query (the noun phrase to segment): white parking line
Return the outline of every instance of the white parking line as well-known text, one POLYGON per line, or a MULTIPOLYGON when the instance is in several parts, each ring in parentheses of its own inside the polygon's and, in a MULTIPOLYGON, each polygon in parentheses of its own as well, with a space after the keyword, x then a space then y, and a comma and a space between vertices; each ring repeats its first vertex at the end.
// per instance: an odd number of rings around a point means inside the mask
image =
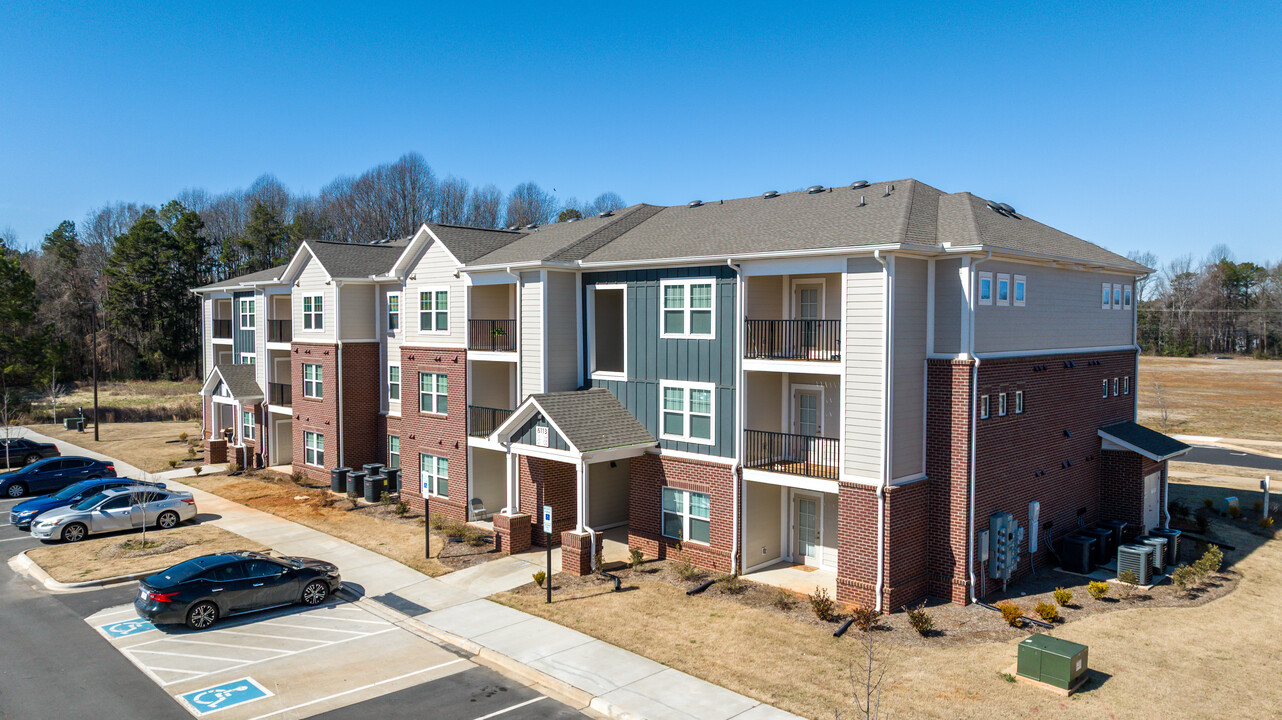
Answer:
MULTIPOLYGON (((348 622, 364 624, 383 625, 391 624, 386 621, 380 620, 371 620, 331 616, 333 615, 309 614, 305 619, 312 620, 330 620, 342 622, 348 622)), ((364 611, 360 610, 363 614, 369 614, 364 611)))
POLYGON ((128 648, 122 648, 122 652, 132 654, 143 653, 202 660, 209 660, 230 662, 237 663, 244 661, 240 658, 231 658, 191 653, 181 653, 153 650, 140 650, 133 647, 128 648))
POLYGON ((362 631, 350 630, 303 625, 280 623, 266 621, 258 624, 270 627, 278 627, 318 631, 323 632, 337 632, 360 635, 368 634, 362 631))
MULTIPOLYGON (((278 648, 270 648, 246 645, 239 645, 227 643, 222 643, 206 641, 191 640, 176 637, 172 638, 163 638, 164 641, 176 642, 189 644, 249 650, 273 652, 286 652, 278 648)), ((162 640, 157 640, 149 642, 159 642, 162 640)), ((135 648, 140 646, 131 646, 135 648)), ((144 645, 150 643, 142 643, 144 645)))
MULTIPOLYGON (((401 629, 394 627, 384 630, 356 637, 332 641, 323 641, 323 644, 297 650, 289 651, 267 658, 243 662, 237 665, 221 668, 207 672, 196 677, 200 677, 233 670, 264 662, 277 660, 297 654, 351 641, 365 638, 401 629)), ((189 680, 194 678, 187 678, 181 681, 159 682, 162 687, 189 680)))
POLYGON ((322 702, 393 682, 432 671, 444 667, 465 661, 462 657, 454 660, 423 669, 334 694, 254 717, 252 720, 261 720, 322 702))
POLYGON ((13 538, 8 538, 0 540, 0 542, 8 542, 22 540, 28 540, 31 538, 25 537, 15 537, 13 538))
POLYGON ((150 666, 150 669, 156 671, 179 673, 198 675, 204 671, 197 671, 173 668, 150 666))
POLYGON ((286 640, 315 643, 327 643, 327 641, 310 638, 293 637, 280 635, 275 635, 260 633, 253 633, 241 631, 220 629, 204 633, 204 635, 219 633, 261 638, 286 640))
POLYGON ((545 696, 540 695, 540 696, 495 712, 477 718, 474 720, 485 720, 505 714, 509 712, 545 699, 545 696))

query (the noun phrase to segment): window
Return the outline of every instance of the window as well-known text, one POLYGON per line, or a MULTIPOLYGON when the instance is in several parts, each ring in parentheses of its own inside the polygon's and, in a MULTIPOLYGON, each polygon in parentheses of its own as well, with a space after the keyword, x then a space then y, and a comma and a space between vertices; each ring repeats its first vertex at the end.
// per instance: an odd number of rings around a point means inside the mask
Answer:
POLYGON ((1010 304, 1010 278, 1009 274, 1001 273, 997 275, 997 305, 1006 306, 1010 304))
POLYGON ((1014 395, 1015 397, 1015 414, 1022 414, 1024 411, 1024 395, 1023 391, 1015 391, 1014 395))
POLYGON ((1132 304, 1132 285, 1125 285, 1123 288, 1123 309, 1131 310, 1132 304))
POLYGON ((303 364, 303 394, 305 398, 310 398, 319 399, 323 397, 323 381, 322 366, 318 364, 303 364))
POLYGON ((988 305, 992 304, 992 272, 979 272, 979 279, 978 300, 979 304, 988 305))
POLYGON ((1107 377, 1103 381, 1103 397, 1105 398, 1109 397, 1109 383, 1107 377))
POLYGON ((448 458, 434 456, 420 453, 420 469, 421 491, 424 497, 431 495, 448 498, 448 458))
POLYGON ((306 431, 304 432, 305 464, 317 467, 324 467, 324 436, 318 433, 306 431))
POLYGON ((1102 283, 1102 302, 1101 309, 1111 309, 1111 285, 1108 283, 1102 283))
POLYGON ((595 374, 604 372, 626 378, 626 286, 604 286, 598 285, 589 292, 591 370, 595 374))
POLYGON ((1014 275, 1014 293, 1013 304, 1018 307, 1025 307, 1026 299, 1026 277, 1021 275, 1014 275))
POLYGON ((240 353, 240 364, 253 365, 255 364, 255 355, 252 353, 240 353))
POLYGON ((302 297, 303 319, 303 329, 318 331, 324 329, 323 316, 323 295, 310 295, 302 297))
POLYGON ((998 416, 1007 416, 1007 393, 1000 393, 998 396, 998 416))
POLYGON ((1121 309, 1121 284, 1112 284, 1112 309, 1121 309))
POLYGON ((661 437, 665 439, 707 444, 713 444, 713 396, 715 385, 708 383, 680 383, 669 381, 661 381, 660 388, 662 406, 661 437))
POLYGON ((255 326, 254 308, 255 302, 253 299, 241 299, 239 302, 239 327, 242 329, 253 329, 255 326))
POLYGON ((1130 377, 1126 375, 1123 379, 1123 395, 1129 395, 1130 383, 1130 377))
POLYGON ((445 333, 449 331, 448 304, 448 290, 425 290, 420 292, 420 332, 445 333))
POLYGON ((661 337, 690 338, 710 338, 714 336, 713 323, 713 311, 714 279, 699 280, 663 281, 661 285, 662 306, 661 311, 661 337))
POLYGON ((242 562, 232 562, 213 568, 207 573, 207 577, 214 582, 229 582, 242 580, 246 578, 246 563, 242 562))
POLYGON ((1119 395, 1119 378, 1113 378, 1112 385, 1112 393, 1115 397, 1119 395))
POLYGON ((427 373, 419 372, 420 412, 426 413, 447 414, 447 376, 442 373, 427 373))
POLYGON ((710 495, 668 487, 663 487, 663 535, 685 541, 692 541, 706 544, 710 542, 710 495))
POLYGON ((253 411, 242 411, 242 440, 254 440, 254 421, 255 419, 253 411))
POLYGON ((980 419, 988 419, 990 414, 989 409, 990 405, 989 403, 989 395, 982 395, 980 398, 979 415, 980 419))
POLYGON ((388 435, 388 450, 387 467, 395 469, 400 467, 400 436, 388 435))
POLYGON ((388 366, 388 397, 390 402, 400 402, 401 381, 400 374, 400 366, 394 364, 388 366))
POLYGON ((400 301, 401 297, 399 293, 389 293, 387 297, 387 330, 389 334, 394 334, 399 330, 400 322, 400 301))

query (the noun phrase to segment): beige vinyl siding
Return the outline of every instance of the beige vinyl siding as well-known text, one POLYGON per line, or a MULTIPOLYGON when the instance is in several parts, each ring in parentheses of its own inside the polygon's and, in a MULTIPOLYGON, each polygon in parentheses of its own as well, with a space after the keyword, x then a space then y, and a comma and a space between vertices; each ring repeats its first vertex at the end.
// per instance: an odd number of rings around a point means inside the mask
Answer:
POLYGON ((294 332, 294 341, 302 343, 333 343, 335 339, 334 330, 336 319, 334 286, 327 283, 327 275, 319 263, 309 256, 305 262, 293 291, 291 300, 294 332), (303 322, 303 306, 302 297, 311 295, 322 295, 324 326, 321 331, 305 330, 303 322))
POLYGON ((610 462, 593 463, 589 465, 588 478, 588 514, 587 523, 596 530, 606 526, 629 522, 629 493, 630 461, 625 458, 615 462, 613 469, 610 462))
POLYGON ((822 282, 824 290, 820 319, 840 319, 841 277, 839 273, 753 276, 748 278, 745 302, 749 319, 764 320, 795 319, 801 314, 796 306, 795 285, 809 281, 815 283, 822 282))
POLYGON ((759 431, 784 432, 783 419, 785 413, 779 404, 783 402, 782 385, 783 374, 772 372, 747 372, 745 376, 745 391, 744 396, 746 429, 759 431))
POLYGON ((521 381, 520 401, 530 394, 544 392, 543 373, 543 285, 540 272, 536 271, 520 272, 520 317, 518 322, 521 381))
POLYGON ((822 437, 835 438, 839 436, 841 407, 840 388, 840 377, 832 375, 818 375, 789 373, 783 375, 783 381, 788 384, 786 415, 788 419, 788 426, 785 432, 793 433, 797 432, 793 391, 798 386, 821 387, 823 395, 822 437))
POLYGON ((746 505, 744 517, 745 529, 744 566, 749 568, 762 563, 776 560, 781 555, 782 518, 783 498, 784 488, 774 485, 747 481, 745 495, 746 505))
POLYGON ((379 335, 375 323, 375 286, 371 284, 345 284, 339 290, 340 295, 341 337, 343 341, 370 341, 378 339, 379 335))
MULTIPOLYGON (((470 476, 469 505, 472 498, 479 498, 487 513, 496 513, 506 505, 505 472, 505 453, 479 448, 470 448, 467 468, 470 476)), ((402 438, 402 453, 407 446, 402 438)))
POLYGON ((203 371, 206 379, 213 369, 215 362, 215 356, 213 340, 213 323, 214 299, 207 297, 202 297, 202 335, 203 371))
POLYGON ((783 319, 781 306, 782 298, 782 276, 774 275, 754 276, 746 278, 745 299, 746 315, 747 319, 762 320, 783 319))
POLYGON ((922 473, 923 467, 924 428, 923 423, 925 387, 927 285, 928 277, 926 260, 897 257, 895 261, 895 275, 893 393, 892 479, 922 473))
POLYGON ((882 414, 884 291, 883 267, 874 258, 854 258, 849 260, 846 284, 846 300, 845 347, 843 353, 846 382, 844 456, 844 473, 863 478, 879 478, 881 470, 882 438, 881 420, 882 414))
POLYGON ((476 319, 505 320, 514 318, 513 297, 513 284, 472 286, 470 290, 471 318, 476 319))
POLYGON ((955 354, 963 351, 961 332, 961 313, 965 303, 964 284, 959 274, 962 263, 962 259, 936 260, 935 277, 934 350, 935 354, 955 354))
POLYGON ((980 265, 977 271, 993 273, 995 298, 997 274, 1004 273, 1012 276, 1011 296, 1014 294, 1013 277, 1017 274, 1027 276, 1027 297, 1025 306, 978 305, 976 309, 976 353, 985 353, 1132 345, 1133 310, 1117 309, 1101 309, 1101 285, 1106 282, 1134 286, 1134 277, 991 260, 980 265))
POLYGON ((576 277, 574 273, 548 271, 546 277, 546 316, 548 385, 546 390, 550 392, 574 390, 579 387, 577 334, 578 324, 576 310, 576 277))
POLYGON ((512 375, 514 364, 509 362, 494 362, 473 360, 470 364, 470 379, 471 391, 470 404, 486 407, 504 409, 514 409, 511 388, 513 382, 512 375))
POLYGON ((256 380, 260 388, 265 391, 267 387, 266 339, 269 331, 267 320, 268 314, 267 309, 268 297, 264 291, 255 291, 253 298, 255 302, 255 332, 254 336, 255 372, 256 380))
POLYGON ((403 343, 417 346, 462 348, 466 342, 466 298, 464 281, 455 275, 458 267, 443 245, 432 242, 413 266, 402 297, 403 316, 402 325, 405 335, 403 343), (446 289, 449 293, 449 329, 448 333, 424 332, 420 325, 420 293, 425 290, 434 290, 446 289))
POLYGON ((822 495, 823 501, 822 505, 820 559, 822 566, 830 568, 836 568, 838 564, 838 507, 839 495, 826 493, 822 495))

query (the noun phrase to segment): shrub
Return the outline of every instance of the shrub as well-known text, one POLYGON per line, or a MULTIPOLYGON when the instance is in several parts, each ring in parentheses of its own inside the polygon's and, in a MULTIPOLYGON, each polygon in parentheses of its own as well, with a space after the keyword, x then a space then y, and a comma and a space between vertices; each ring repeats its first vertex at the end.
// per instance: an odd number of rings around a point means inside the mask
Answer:
POLYGON ((1024 612, 1018 605, 1010 601, 1002 601, 996 605, 1005 621, 1012 627, 1021 627, 1023 624, 1024 612))
POLYGON ((788 611, 794 607, 796 601, 793 595, 784 589, 779 588, 772 599, 771 604, 779 610, 788 611))
POLYGON ((629 566, 634 570, 638 568, 642 565, 644 558, 643 553, 637 548, 630 548, 629 553, 629 566))
POLYGON ((596 551, 592 557, 592 569, 594 573, 601 574, 605 571, 604 560, 604 553, 601 551, 596 551))
POLYGON ((679 579, 683 581, 692 581, 698 579, 702 575, 701 571, 688 561, 684 560, 677 562, 674 566, 674 570, 679 579))
POLYGON ((1171 572, 1170 576, 1173 583, 1183 591, 1187 592, 1192 587, 1197 584, 1198 578, 1198 573, 1194 568, 1186 564, 1181 564, 1171 572))
POLYGON ((1218 546, 1211 544, 1200 559, 1195 562, 1194 567, 1197 571, 1199 575, 1203 575, 1215 573, 1219 571, 1221 567, 1223 559, 1223 552, 1218 546))
POLYGON ((480 547, 487 544, 488 535, 482 530, 471 525, 460 523, 462 526, 460 538, 467 544, 472 547, 480 547))
POLYGON ((196 456, 196 449, 192 446, 187 446, 187 454, 190 459, 196 456))
POLYGON ((1187 504, 1179 500, 1173 500, 1169 506, 1172 513, 1173 514, 1178 517, 1185 518, 1189 517, 1191 511, 1187 504))
POLYGON ((306 479, 304 474, 300 471, 296 470, 290 474, 290 478, 293 483, 301 485, 304 481, 306 479))
POLYGON ((817 588, 808 598, 813 611, 818 620, 825 622, 830 622, 835 619, 835 611, 836 607, 835 603, 825 588, 817 588))
POLYGON ((1057 604, 1061 606, 1067 606, 1072 602, 1073 595, 1072 591, 1062 587, 1057 587, 1053 592, 1053 596, 1057 604))
POLYGON ((237 473, 242 471, 243 469, 239 463, 232 461, 234 462, 229 463, 227 469, 229 474, 237 473))
POLYGON ((1109 584, 1105 581, 1090 581, 1087 587, 1089 593, 1095 600, 1099 600, 1108 595, 1109 591, 1109 584))
POLYGON ((203 470, 203 467, 199 465, 193 467, 194 475, 199 476, 203 470))
POLYGON ((925 602, 914 608, 904 607, 911 627, 923 637, 928 635, 934 628, 933 618, 929 612, 925 610, 925 602))
POLYGON ((543 588, 547 576, 545 571, 540 570, 533 573, 532 577, 534 581, 538 587, 543 588))
POLYGON ((176 468, 179 462, 180 461, 172 459, 168 461, 168 463, 169 467, 174 468, 176 468))
POLYGON ((431 513, 428 518, 428 523, 431 529, 440 531, 444 529, 448 520, 446 517, 438 513, 431 513))
POLYGON ((1242 514, 1240 507, 1236 505, 1229 505, 1227 512, 1230 518, 1235 519, 1239 519, 1242 514))
POLYGON ((182 432, 184 433, 180 433, 179 438, 180 442, 186 443, 190 435, 186 432, 182 432))
POLYGON ((1213 509, 1214 505, 1213 499, 1208 497, 1203 497, 1203 503, 1204 507, 1208 509, 1213 509))
POLYGON ((735 573, 719 576, 716 581, 717 586, 720 592, 728 594, 740 594, 747 588, 740 579, 739 575, 735 573))
POLYGON ((444 522, 441 529, 448 539, 455 540, 463 539, 467 531, 467 526, 459 521, 447 518, 444 522))
POLYGON ((1274 523, 1274 518, 1266 516, 1260 519, 1258 524, 1260 528, 1267 530, 1271 529, 1271 528, 1274 523))
POLYGON ((1195 523, 1199 533, 1206 533, 1209 527, 1209 518, 1205 515, 1199 514, 1195 516, 1195 523))
POLYGON ((869 632, 877 623, 879 618, 877 613, 873 610, 860 606, 855 606, 851 612, 851 617, 854 625, 864 632, 869 632))
POLYGON ((1043 621, 1050 623, 1058 622, 1060 619, 1060 614, 1057 605, 1049 602, 1040 602, 1035 606, 1034 611, 1043 621))
POLYGON ((1123 599, 1129 600, 1133 592, 1134 588, 1138 585, 1139 579, 1135 571, 1127 569, 1118 574, 1117 579, 1121 585, 1119 589, 1123 599))
POLYGON ((394 513, 398 516, 402 517, 408 513, 409 507, 406 501, 402 499, 398 499, 395 504, 394 509, 394 513))

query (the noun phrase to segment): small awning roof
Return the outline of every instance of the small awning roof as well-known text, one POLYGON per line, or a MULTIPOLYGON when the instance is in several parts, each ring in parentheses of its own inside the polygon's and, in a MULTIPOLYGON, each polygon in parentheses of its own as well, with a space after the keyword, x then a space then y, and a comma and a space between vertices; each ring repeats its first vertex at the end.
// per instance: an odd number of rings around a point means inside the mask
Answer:
POLYGON ((564 441, 569 452, 581 455, 625 448, 638 448, 638 455, 644 448, 657 445, 657 440, 617 399, 607 388, 592 388, 575 391, 533 394, 495 431, 494 436, 501 443, 508 443, 527 422, 538 413, 564 441))
POLYGON ((1169 436, 1133 422, 1123 422, 1098 429, 1098 435, 1105 440, 1155 461, 1162 461, 1182 455, 1191 449, 1190 446, 1169 436))
POLYGON ((220 380, 232 398, 238 402, 259 401, 265 396, 257 381, 255 366, 251 364, 216 364, 204 384, 201 391, 201 395, 213 395, 220 380))

